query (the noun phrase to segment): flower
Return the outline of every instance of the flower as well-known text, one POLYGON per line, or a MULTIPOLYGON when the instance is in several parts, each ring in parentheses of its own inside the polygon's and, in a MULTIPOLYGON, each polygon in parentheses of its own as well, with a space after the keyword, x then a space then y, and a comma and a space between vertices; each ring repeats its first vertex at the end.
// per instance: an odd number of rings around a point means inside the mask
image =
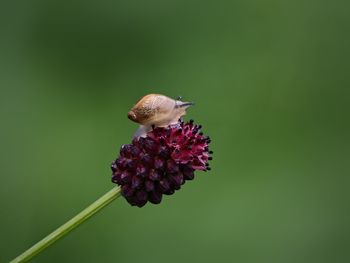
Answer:
POLYGON ((112 164, 111 168, 113 173, 111 181, 121 186, 122 194, 131 205, 141 207, 149 201, 154 204, 160 203, 163 195, 171 195, 177 190, 179 190, 186 180, 194 180, 194 170, 200 170, 205 171, 210 170, 208 161, 212 159, 208 146, 211 138, 205 137, 201 131, 201 125, 195 125, 192 120, 186 123, 180 120, 178 123, 164 127, 153 127, 151 131, 147 133, 146 137, 134 138, 131 144, 123 145, 120 150, 120 156, 112 164))

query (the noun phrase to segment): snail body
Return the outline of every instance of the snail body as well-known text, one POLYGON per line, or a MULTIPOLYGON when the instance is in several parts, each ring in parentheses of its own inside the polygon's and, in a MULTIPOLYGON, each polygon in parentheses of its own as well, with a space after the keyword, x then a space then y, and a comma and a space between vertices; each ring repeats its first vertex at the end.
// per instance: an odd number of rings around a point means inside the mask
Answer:
POLYGON ((127 117, 141 126, 134 136, 138 137, 143 136, 150 130, 153 125, 157 127, 164 127, 177 122, 182 116, 186 114, 186 109, 194 103, 190 102, 184 102, 179 100, 175 100, 164 95, 158 94, 150 94, 141 98, 129 112, 127 117))

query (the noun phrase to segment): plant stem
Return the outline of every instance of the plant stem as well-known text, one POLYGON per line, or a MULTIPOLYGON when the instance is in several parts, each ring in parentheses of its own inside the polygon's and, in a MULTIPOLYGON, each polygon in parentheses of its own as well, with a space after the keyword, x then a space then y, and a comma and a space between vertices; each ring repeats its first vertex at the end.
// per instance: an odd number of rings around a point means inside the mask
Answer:
POLYGON ((26 262, 39 253, 44 250, 50 245, 74 229, 111 202, 121 195, 121 188, 117 186, 112 189, 102 196, 97 200, 78 214, 74 217, 58 228, 50 234, 17 257, 10 262, 11 263, 26 262))

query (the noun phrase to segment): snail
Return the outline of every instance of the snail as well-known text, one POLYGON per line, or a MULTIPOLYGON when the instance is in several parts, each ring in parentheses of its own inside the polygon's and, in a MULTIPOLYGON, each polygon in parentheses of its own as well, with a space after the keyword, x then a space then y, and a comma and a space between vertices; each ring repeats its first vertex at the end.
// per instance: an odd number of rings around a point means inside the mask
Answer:
POLYGON ((178 122, 181 117, 186 114, 186 109, 190 106, 195 104, 192 102, 185 102, 181 101, 181 97, 177 98, 176 100, 160 94, 150 94, 141 98, 135 105, 128 113, 128 118, 133 121, 141 125, 133 137, 144 137, 147 132, 151 130, 153 125, 157 127, 164 127, 178 122))

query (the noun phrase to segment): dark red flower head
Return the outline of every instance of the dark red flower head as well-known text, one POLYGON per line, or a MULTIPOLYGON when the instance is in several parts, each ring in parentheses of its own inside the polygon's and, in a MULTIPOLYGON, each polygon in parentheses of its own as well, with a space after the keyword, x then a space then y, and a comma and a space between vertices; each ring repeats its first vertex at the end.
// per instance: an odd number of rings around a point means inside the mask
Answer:
POLYGON ((131 144, 122 145, 119 158, 113 162, 111 167, 113 172, 112 181, 122 187, 122 194, 131 205, 142 207, 149 201, 152 203, 157 204, 161 202, 163 194, 170 195, 180 188, 186 181, 194 179, 194 170, 200 170, 205 171, 210 170, 208 162, 212 153, 208 148, 210 141, 210 137, 205 137, 201 131, 201 125, 195 125, 192 120, 186 123, 182 121, 178 123, 164 128, 158 127, 153 129, 147 133, 146 137, 134 138, 131 144))

